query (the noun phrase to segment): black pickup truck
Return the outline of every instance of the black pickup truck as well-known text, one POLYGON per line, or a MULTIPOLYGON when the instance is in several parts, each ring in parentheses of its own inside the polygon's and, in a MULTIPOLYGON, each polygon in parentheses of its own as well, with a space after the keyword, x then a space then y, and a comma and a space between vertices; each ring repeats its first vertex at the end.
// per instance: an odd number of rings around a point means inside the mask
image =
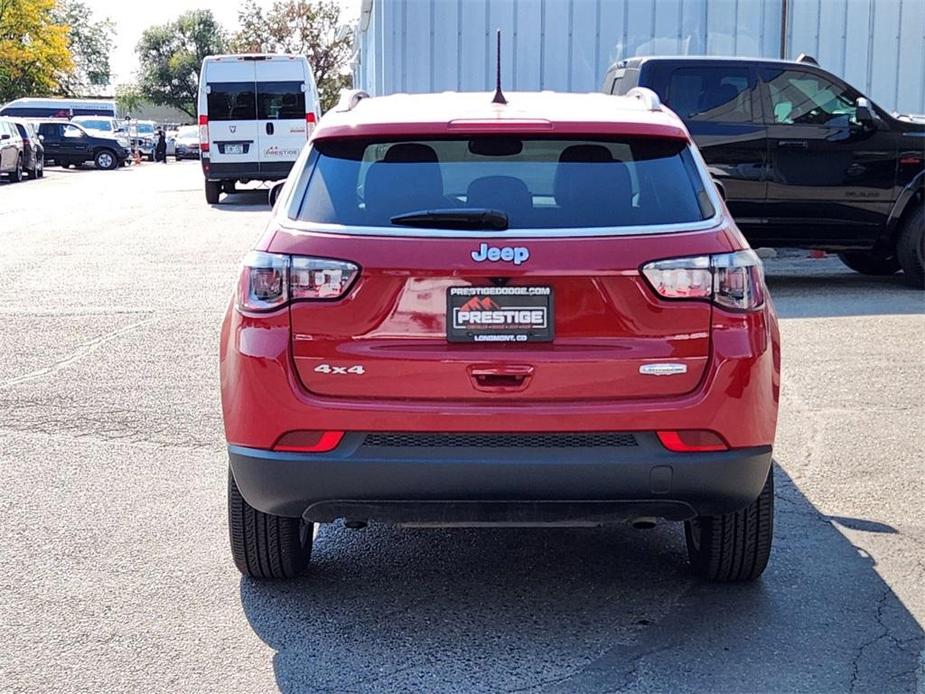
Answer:
POLYGON ((889 114, 841 79, 821 69, 813 60, 783 61, 756 59, 675 56, 630 58, 612 66, 604 79, 603 92, 622 96, 637 86, 653 90, 686 123, 741 230, 753 246, 814 248, 837 252, 847 266, 864 274, 887 275, 903 270, 906 280, 915 287, 925 288, 925 211, 925 118, 889 114))
POLYGON ((92 161, 97 169, 114 169, 124 164, 130 156, 129 141, 119 136, 111 136, 95 131, 85 129, 81 125, 60 120, 32 121, 43 141, 46 160, 54 160, 55 164, 66 168, 71 165, 77 166, 84 162, 92 161))

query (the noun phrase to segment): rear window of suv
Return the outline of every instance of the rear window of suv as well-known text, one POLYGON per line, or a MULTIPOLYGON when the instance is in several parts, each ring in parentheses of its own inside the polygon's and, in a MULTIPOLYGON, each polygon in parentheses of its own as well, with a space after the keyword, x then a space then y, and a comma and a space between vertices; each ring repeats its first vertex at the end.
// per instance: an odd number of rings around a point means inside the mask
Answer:
POLYGON ((511 229, 611 227, 691 223, 711 218, 715 212, 688 145, 683 141, 642 137, 604 140, 489 138, 389 141, 354 139, 316 141, 303 180, 307 178, 295 216, 301 221, 372 227, 390 227, 392 217, 425 210, 480 208, 505 212, 511 229))

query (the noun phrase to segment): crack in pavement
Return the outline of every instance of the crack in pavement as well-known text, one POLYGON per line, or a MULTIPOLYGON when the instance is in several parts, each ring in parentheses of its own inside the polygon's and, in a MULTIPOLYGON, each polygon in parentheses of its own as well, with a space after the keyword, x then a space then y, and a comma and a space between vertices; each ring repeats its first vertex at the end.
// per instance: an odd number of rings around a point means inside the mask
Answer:
POLYGON ((68 356, 55 362, 48 366, 17 377, 10 378, 0 383, 0 387, 6 387, 38 379, 63 369, 82 358, 92 353, 105 344, 124 334, 154 322, 159 319, 158 315, 132 324, 85 343, 81 345, 68 356))

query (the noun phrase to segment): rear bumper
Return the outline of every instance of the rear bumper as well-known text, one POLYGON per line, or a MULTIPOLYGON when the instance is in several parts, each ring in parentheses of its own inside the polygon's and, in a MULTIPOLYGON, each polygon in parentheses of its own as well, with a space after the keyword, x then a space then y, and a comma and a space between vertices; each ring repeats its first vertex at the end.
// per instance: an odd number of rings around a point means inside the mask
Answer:
POLYGON ((201 157, 203 172, 206 179, 210 181, 237 180, 261 180, 272 181, 286 179, 295 161, 269 162, 213 163, 207 154, 201 157))
POLYGON ((237 485, 247 502, 263 512, 327 523, 337 518, 425 524, 532 523, 604 523, 645 515, 677 520, 738 510, 752 502, 759 495, 771 465, 771 446, 705 453, 673 453, 664 449, 652 433, 635 434, 636 446, 573 448, 407 448, 364 445, 366 434, 351 432, 334 452, 323 454, 286 453, 229 445, 230 464, 237 485))

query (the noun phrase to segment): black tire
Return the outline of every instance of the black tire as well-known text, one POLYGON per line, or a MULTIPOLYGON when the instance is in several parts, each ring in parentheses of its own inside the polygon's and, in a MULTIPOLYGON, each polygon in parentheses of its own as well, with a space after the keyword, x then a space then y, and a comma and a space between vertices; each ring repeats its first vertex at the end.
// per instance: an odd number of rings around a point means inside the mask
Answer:
POLYGON ((723 582, 751 581, 759 577, 767 566, 772 543, 774 492, 772 467, 759 497, 747 507, 738 511, 717 516, 701 516, 685 523, 685 535, 689 558, 693 569, 696 574, 709 580, 723 582))
POLYGON ((925 289, 925 205, 921 205, 906 217, 902 224, 897 241, 897 257, 902 268, 906 283, 918 289, 925 289))
POLYGON ((23 177, 23 166, 22 157, 18 156, 16 164, 13 170, 8 174, 8 178, 11 183, 17 183, 22 181, 23 177))
POLYGON ((891 276, 901 269, 898 259, 893 255, 886 256, 882 254, 869 251, 865 252, 846 252, 838 254, 839 259, 849 268, 861 274, 875 276, 891 276))
POLYGON ((221 186, 220 182, 205 180, 205 196, 208 204, 218 204, 221 191, 221 186))
POLYGON ((36 162, 36 166, 33 173, 35 178, 42 178, 44 175, 44 159, 38 159, 36 162))
POLYGON ((232 180, 227 180, 222 182, 222 191, 226 194, 232 194, 236 192, 236 181, 232 180))
POLYGON ((231 550, 235 565, 242 574, 256 578, 294 578, 303 573, 310 559, 313 525, 300 519, 275 516, 258 511, 249 505, 240 494, 230 469, 228 479, 228 521, 231 550))
POLYGON ((119 166, 118 158, 113 150, 107 148, 103 148, 94 153, 94 163, 97 168, 103 170, 113 170, 119 166))

